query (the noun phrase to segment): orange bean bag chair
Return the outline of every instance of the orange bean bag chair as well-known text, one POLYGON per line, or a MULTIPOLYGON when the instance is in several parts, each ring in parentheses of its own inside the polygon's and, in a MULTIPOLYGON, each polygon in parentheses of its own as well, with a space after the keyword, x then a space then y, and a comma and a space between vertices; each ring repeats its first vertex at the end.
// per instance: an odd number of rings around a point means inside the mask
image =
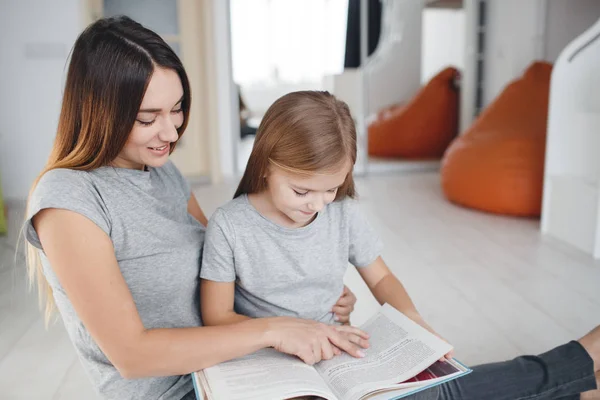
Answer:
POLYGON ((429 158, 441 158, 446 148, 457 134, 458 130, 458 114, 459 94, 454 85, 454 80, 458 76, 458 72, 455 68, 449 67, 440 72, 434 77, 405 105, 395 105, 378 113, 376 120, 369 125, 368 132, 368 154, 372 156, 385 157, 397 157, 410 159, 429 158))
POLYGON ((529 66, 522 77, 509 84, 501 93, 482 113, 469 129, 449 146, 442 160, 441 171, 441 184, 445 195, 450 201, 468 207, 494 213, 518 216, 539 217, 541 212, 547 118, 548 110, 549 89, 552 65, 544 62, 536 62, 529 66))

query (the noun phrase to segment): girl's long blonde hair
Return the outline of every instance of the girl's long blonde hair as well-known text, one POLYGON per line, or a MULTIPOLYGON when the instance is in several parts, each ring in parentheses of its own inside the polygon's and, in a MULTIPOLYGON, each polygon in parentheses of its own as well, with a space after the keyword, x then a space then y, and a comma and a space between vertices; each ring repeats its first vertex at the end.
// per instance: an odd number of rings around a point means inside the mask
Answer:
MULTIPOLYGON (((88 171, 110 164, 122 150, 132 129, 144 95, 155 68, 160 67, 174 70, 180 78, 184 93, 182 104, 184 122, 178 130, 180 138, 187 125, 191 100, 189 82, 183 66, 179 58, 160 36, 127 17, 104 18, 93 23, 82 32, 74 44, 69 65, 56 136, 48 162, 33 184, 29 196, 27 211, 28 217, 31 197, 41 177, 48 171, 59 168, 88 171)), ((55 308, 52 290, 43 273, 38 250, 27 242, 27 266, 31 285, 37 281, 40 305, 45 311, 45 319, 47 324, 55 308)))
MULTIPOLYGON (((313 91, 297 91, 283 96, 270 106, 260 124, 252 151, 243 176, 233 198, 245 194, 258 193, 266 189, 266 176, 270 164, 287 170, 305 174, 311 174, 327 171, 333 171, 349 160, 354 167, 357 155, 356 130, 348 105, 327 92, 313 91)), ((351 170, 344 183, 338 190, 336 200, 357 195, 351 170)))

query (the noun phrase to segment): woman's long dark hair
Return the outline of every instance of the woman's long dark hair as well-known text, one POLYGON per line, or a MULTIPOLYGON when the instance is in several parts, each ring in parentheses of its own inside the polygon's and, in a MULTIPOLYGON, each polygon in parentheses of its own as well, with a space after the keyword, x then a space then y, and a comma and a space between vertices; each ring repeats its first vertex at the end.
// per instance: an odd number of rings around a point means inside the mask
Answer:
MULTIPOLYGON (((178 129, 179 137, 184 133, 188 121, 191 99, 189 81, 181 61, 175 53, 159 35, 126 16, 99 19, 87 27, 76 40, 71 55, 55 141, 47 164, 34 183, 30 193, 34 190, 42 175, 55 168, 64 168, 87 171, 110 164, 122 150, 133 127, 146 90, 156 67, 174 70, 180 78, 184 93, 181 105, 184 117, 183 124, 178 129)), ((54 308, 54 302, 51 289, 43 275, 37 251, 34 247, 28 244, 28 271, 32 282, 37 279, 41 302, 45 302, 46 321, 50 317, 54 308)))

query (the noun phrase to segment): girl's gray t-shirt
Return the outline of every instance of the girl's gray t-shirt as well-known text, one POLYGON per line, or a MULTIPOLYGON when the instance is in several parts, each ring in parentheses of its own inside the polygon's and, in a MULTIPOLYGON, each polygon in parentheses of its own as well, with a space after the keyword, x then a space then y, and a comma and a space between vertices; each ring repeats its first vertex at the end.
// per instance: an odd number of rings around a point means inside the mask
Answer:
POLYGON ((132 295, 145 328, 176 328, 200 326, 198 279, 205 228, 187 211, 190 188, 176 167, 169 162, 162 167, 145 171, 110 167, 102 167, 89 172, 66 169, 55 169, 44 174, 32 195, 25 230, 26 239, 40 250, 44 275, 52 288, 55 301, 71 340, 96 390, 106 399, 183 399, 193 388, 189 375, 135 379, 124 379, 106 357, 81 322, 43 252, 39 239, 30 219, 42 209, 51 208, 66 209, 80 214, 91 220, 111 238, 120 269, 132 295))
POLYGON ((241 195, 218 209, 209 220, 204 246, 201 278, 221 282, 235 282, 235 311, 251 317, 291 316, 335 324, 332 308, 343 291, 343 279, 350 263, 357 267, 366 267, 375 261, 382 251, 382 243, 361 211, 357 201, 349 198, 328 204, 306 227, 292 229, 283 227, 262 216, 249 202, 247 195, 241 195))

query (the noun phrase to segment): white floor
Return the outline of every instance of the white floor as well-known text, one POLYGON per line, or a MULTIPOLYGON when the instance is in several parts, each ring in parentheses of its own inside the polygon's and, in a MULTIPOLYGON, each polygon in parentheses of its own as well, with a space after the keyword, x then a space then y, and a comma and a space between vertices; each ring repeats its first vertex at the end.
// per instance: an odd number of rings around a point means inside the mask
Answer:
MULTIPOLYGON (((524 353, 536 353, 580 336, 600 322, 600 263, 569 247, 540 236, 537 221, 494 216, 456 207, 443 199, 437 173, 410 173, 375 177, 359 181, 362 205, 385 242, 384 258, 404 283, 426 320, 456 346, 456 357, 469 365, 508 358, 524 353)), ((22 257, 15 258, 16 231, 20 218, 18 210, 11 210, 11 235, 0 238, 0 399, 94 399, 93 394, 62 327, 59 322, 46 331, 37 308, 35 297, 27 292, 22 257)), ((354 271, 349 271, 347 282, 360 298, 352 321, 359 325, 377 306, 354 271)), ((232 195, 233 185, 201 187, 194 192, 206 212, 210 213, 232 195)))

